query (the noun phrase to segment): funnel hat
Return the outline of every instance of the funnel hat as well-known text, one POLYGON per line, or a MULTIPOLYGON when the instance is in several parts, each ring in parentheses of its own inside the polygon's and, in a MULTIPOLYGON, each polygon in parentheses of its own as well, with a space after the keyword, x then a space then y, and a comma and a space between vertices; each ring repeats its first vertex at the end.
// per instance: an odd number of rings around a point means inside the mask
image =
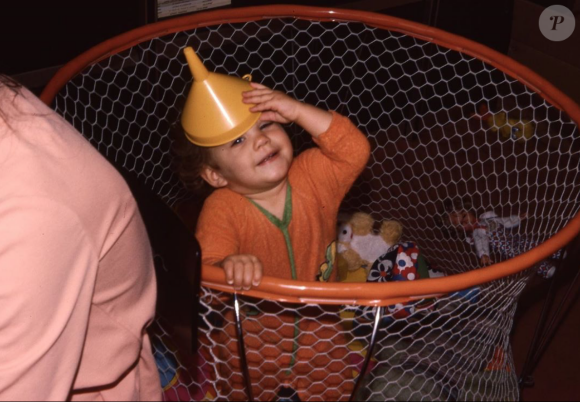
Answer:
POLYGON ((199 146, 210 147, 219 146, 234 140, 249 130, 258 120, 261 114, 248 111, 251 106, 242 102, 242 93, 253 89, 250 85, 251 76, 247 75, 243 79, 236 77, 210 72, 205 67, 191 47, 186 47, 184 52, 193 76, 193 82, 181 118, 181 124, 189 141, 199 146))

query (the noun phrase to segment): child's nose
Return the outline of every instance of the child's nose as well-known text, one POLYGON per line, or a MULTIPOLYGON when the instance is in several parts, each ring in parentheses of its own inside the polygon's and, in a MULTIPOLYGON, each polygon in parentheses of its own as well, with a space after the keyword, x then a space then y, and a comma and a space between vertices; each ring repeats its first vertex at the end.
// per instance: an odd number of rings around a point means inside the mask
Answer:
POLYGON ((255 142, 256 148, 259 148, 269 143, 270 141, 269 137, 264 133, 261 131, 259 131, 255 142))

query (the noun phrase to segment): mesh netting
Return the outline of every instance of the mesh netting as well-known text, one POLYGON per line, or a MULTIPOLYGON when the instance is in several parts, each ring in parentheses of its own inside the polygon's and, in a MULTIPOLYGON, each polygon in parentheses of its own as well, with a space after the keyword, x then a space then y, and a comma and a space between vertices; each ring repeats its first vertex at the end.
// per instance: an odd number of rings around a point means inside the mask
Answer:
MULTIPOLYGON (((509 334, 518 296, 525 285, 526 277, 521 275, 518 279, 504 280, 454 293, 444 297, 420 300, 407 305, 403 311, 388 307, 379 317, 379 324, 366 374, 354 396, 354 400, 518 400, 518 385, 509 342, 509 334)), ((248 372, 254 398, 263 401, 276 400, 294 391, 301 400, 345 400, 355 391, 355 382, 363 369, 376 319, 377 307, 278 303, 244 296, 239 303, 248 372)), ((197 356, 192 356, 184 349, 175 346, 174 338, 179 338, 178 334, 163 329, 163 320, 158 321, 154 330, 157 335, 154 340, 155 352, 165 390, 164 400, 248 400, 242 366, 239 356, 233 295, 205 289, 201 298, 205 311, 201 320, 201 348, 197 356)))
MULTIPOLYGON (((548 239, 577 214, 580 206, 580 137, 574 120, 531 88, 485 61, 413 36, 352 21, 320 21, 274 17, 248 22, 215 24, 148 39, 92 64, 68 82, 55 98, 53 106, 109 158, 133 173, 171 205, 191 198, 170 168, 170 126, 177 121, 192 79, 182 49, 191 45, 210 71, 241 76, 250 72, 254 80, 288 93, 298 99, 348 116, 369 138, 373 149, 369 164, 344 201, 343 212, 366 211, 376 219, 396 219, 404 225, 404 239, 415 242, 429 261, 450 275, 480 267, 472 246, 461 239, 446 236, 435 220, 443 200, 469 196, 480 212, 493 209, 499 215, 527 213, 527 219, 509 233, 498 231, 499 243, 509 244, 509 253, 495 248, 492 259, 500 263, 548 239)), ((381 312, 373 357, 356 399, 513 400, 519 398, 509 339, 517 299, 532 271, 526 272, 445 296, 418 301, 381 312)), ((278 394, 296 391, 302 400, 343 399, 352 392, 368 348, 378 307, 282 303, 245 297, 240 301, 248 368, 255 399, 270 400, 278 394)), ((232 295, 203 288, 202 347, 197 357, 189 356, 171 342, 172 333, 157 322, 156 350, 168 399, 246 399, 234 327, 232 295)), ((287 128, 298 152, 312 145, 308 135, 293 125, 287 128)))
MULTIPOLYGON (((422 300, 407 306, 408 314, 393 313, 388 307, 382 316, 367 374, 354 400, 517 400, 517 381, 511 356, 509 336, 517 295, 524 285, 521 279, 515 283, 502 283, 474 288, 438 299, 422 300)), ((282 385, 296 391, 301 400, 343 400, 351 394, 367 353, 377 308, 286 304, 248 298, 244 298, 241 307, 247 360, 254 396, 257 400, 276 400, 282 385)), ((246 396, 237 349, 233 307, 229 295, 206 292, 201 300, 212 312, 204 316, 204 339, 207 351, 218 368, 215 373, 215 392, 227 400, 244 400, 246 396)))

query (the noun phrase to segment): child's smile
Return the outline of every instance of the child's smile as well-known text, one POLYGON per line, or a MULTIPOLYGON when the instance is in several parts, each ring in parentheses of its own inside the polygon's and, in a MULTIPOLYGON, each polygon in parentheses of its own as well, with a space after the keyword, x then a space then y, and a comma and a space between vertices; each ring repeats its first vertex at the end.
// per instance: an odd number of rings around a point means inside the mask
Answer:
POLYGON ((259 121, 243 135, 231 142, 212 149, 212 156, 217 165, 216 171, 223 180, 221 187, 225 187, 244 195, 250 195, 269 190, 283 183, 286 179, 293 157, 293 151, 291 143, 284 129, 278 124, 263 121, 259 121))
POLYGON ((269 163, 277 159, 279 153, 280 152, 276 151, 270 154, 259 163, 258 162, 258 166, 264 165, 269 163))

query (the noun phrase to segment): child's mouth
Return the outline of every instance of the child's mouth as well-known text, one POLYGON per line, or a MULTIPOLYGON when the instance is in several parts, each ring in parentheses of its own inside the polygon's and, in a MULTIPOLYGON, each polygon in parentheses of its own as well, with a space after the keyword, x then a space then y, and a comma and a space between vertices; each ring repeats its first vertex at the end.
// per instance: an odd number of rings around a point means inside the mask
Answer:
POLYGON ((260 162, 259 162, 258 166, 261 166, 273 160, 278 156, 278 152, 277 151, 270 154, 260 162))

